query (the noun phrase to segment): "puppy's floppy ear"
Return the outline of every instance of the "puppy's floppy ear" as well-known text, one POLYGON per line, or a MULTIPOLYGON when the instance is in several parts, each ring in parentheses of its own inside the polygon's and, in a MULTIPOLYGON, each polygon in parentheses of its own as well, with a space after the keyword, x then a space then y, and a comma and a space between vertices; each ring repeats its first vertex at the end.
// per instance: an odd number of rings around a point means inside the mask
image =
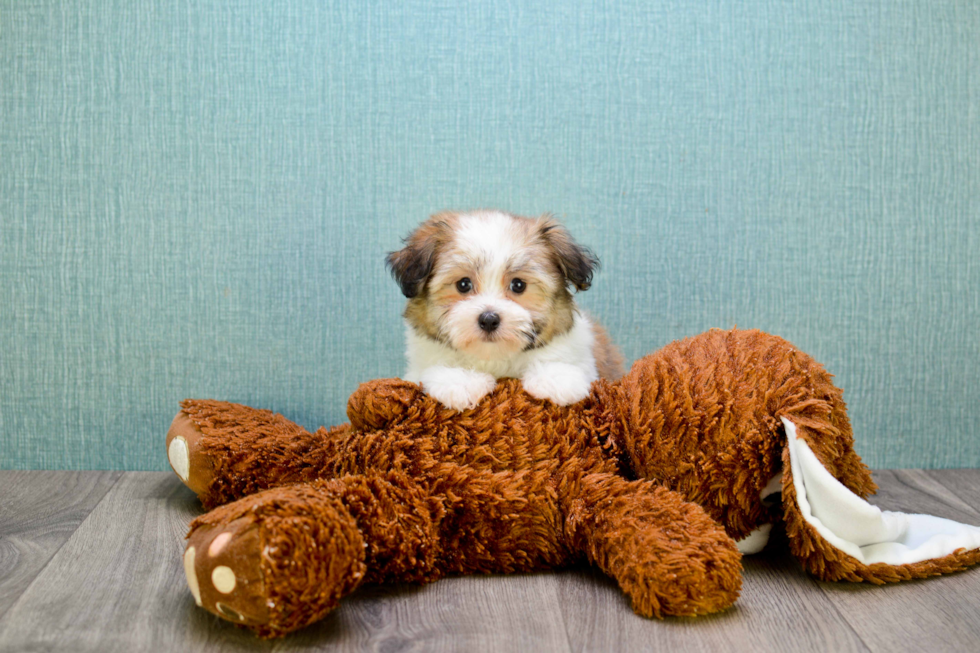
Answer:
POLYGON ((416 297, 422 290, 435 264, 437 254, 448 228, 446 221, 435 215, 404 239, 405 246, 399 251, 389 253, 386 257, 386 265, 399 285, 403 294, 408 298, 416 297))
POLYGON ((538 220, 539 233, 552 252, 553 259, 566 280, 578 290, 583 291, 590 287, 594 271, 599 268, 600 262, 593 252, 575 242, 565 228, 550 215, 546 214, 538 220))

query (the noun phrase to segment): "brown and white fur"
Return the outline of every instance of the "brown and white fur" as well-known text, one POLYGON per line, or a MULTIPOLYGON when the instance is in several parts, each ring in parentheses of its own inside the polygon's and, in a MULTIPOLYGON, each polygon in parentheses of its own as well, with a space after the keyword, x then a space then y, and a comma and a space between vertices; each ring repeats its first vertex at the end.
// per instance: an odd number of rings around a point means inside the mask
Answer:
POLYGON ((589 250, 576 244, 565 229, 548 214, 534 220, 494 210, 463 212, 445 212, 434 215, 406 238, 404 248, 388 255, 386 262, 408 300, 404 315, 407 326, 407 380, 420 383, 425 391, 447 407, 459 410, 472 407, 495 387, 496 379, 508 377, 520 378, 527 393, 563 405, 574 404, 588 395, 592 382, 600 377, 614 380, 622 376, 622 358, 600 325, 579 310, 568 287, 586 291, 599 262, 589 250))

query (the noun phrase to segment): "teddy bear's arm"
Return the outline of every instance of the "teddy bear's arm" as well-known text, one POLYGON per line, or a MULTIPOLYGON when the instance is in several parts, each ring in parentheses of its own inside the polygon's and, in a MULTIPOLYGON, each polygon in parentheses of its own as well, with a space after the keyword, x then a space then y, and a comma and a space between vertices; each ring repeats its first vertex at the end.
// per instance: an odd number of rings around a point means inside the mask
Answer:
POLYGON ((312 433, 278 414, 228 402, 189 399, 182 402, 182 408, 171 424, 166 441, 169 462, 181 480, 197 494, 205 507, 210 508, 232 501, 257 491, 290 483, 313 480, 329 473, 339 444, 351 427, 345 424, 329 430, 321 429, 312 433))
POLYGON ((614 474, 590 474, 564 483, 562 489, 567 536, 574 547, 585 552, 589 560, 614 579, 631 598, 634 610, 645 617, 690 616, 715 612, 728 607, 737 599, 741 585, 741 557, 732 538, 697 505, 686 500, 679 494, 649 481, 628 481, 614 474))

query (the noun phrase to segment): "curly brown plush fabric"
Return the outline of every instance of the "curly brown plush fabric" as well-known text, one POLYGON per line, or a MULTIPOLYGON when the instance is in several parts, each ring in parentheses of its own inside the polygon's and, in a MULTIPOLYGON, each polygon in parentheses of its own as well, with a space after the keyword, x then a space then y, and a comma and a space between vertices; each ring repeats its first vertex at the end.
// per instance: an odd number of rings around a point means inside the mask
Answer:
POLYGON ((783 467, 783 416, 791 419, 816 455, 836 478, 862 498, 877 491, 868 469, 853 450, 853 438, 842 394, 821 365, 783 339, 757 331, 714 331, 673 343, 637 362, 622 383, 623 392, 632 399, 627 419, 632 433, 628 447, 631 465, 638 475, 658 480, 705 508, 737 540, 762 524, 773 521, 774 514, 759 501, 760 492, 783 467))
POLYGON ((638 361, 621 381, 596 381, 589 398, 566 408, 530 397, 516 380, 505 380, 474 409, 458 412, 444 408, 411 383, 395 379, 364 383, 349 399, 347 424, 310 433, 276 413, 211 400, 185 400, 167 439, 181 439, 190 459, 185 481, 213 511, 192 522, 184 565, 197 602, 219 616, 254 628, 261 636, 279 636, 318 620, 363 582, 429 582, 448 574, 505 573, 550 569, 587 559, 617 581, 639 615, 654 616, 708 614, 733 604, 740 590, 740 555, 734 542, 761 526, 785 520, 792 550, 811 573, 823 578, 882 582, 949 571, 977 562, 977 551, 907 566, 865 566, 827 544, 796 511, 782 417, 796 424, 799 435, 833 475, 862 498, 876 489, 869 472, 856 454, 841 392, 819 364, 780 338, 755 331, 713 331, 672 344, 638 361), (783 507, 763 502, 760 492, 783 470, 783 507))

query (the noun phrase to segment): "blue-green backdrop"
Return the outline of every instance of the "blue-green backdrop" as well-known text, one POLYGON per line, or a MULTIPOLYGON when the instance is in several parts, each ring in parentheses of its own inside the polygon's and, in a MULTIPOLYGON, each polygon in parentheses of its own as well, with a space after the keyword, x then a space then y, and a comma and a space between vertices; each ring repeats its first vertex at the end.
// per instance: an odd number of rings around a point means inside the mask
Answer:
POLYGON ((164 469, 164 431, 183 396, 226 398, 275 409, 308 426, 343 421, 346 396, 363 380, 402 372, 401 296, 383 268, 383 257, 416 222, 440 208, 497 207, 528 214, 552 210, 603 259, 604 268, 581 301, 603 320, 631 360, 673 339, 714 327, 757 327, 783 335, 822 360, 845 389, 861 455, 874 467, 980 467, 980 4, 973 0, 468 2, 17 0, 0 4, 0 468, 164 469))

